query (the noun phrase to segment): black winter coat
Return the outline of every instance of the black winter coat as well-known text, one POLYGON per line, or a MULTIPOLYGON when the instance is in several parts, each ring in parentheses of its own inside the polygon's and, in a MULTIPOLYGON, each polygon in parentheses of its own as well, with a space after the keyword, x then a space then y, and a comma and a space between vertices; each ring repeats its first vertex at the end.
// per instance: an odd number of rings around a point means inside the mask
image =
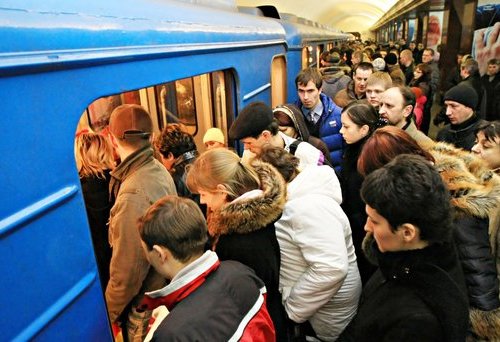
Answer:
POLYGON ((500 73, 498 73, 490 80, 490 75, 485 75, 481 77, 481 81, 484 91, 485 101, 484 108, 484 112, 482 116, 487 120, 490 121, 498 120, 500 117, 500 113, 496 107, 495 109, 495 101, 498 97, 498 87, 495 91, 495 89, 500 83, 500 73))
POLYGON ((436 140, 446 142, 452 144, 456 147, 464 149, 470 151, 475 143, 475 131, 480 122, 480 118, 474 114, 471 118, 461 124, 455 125, 448 124, 438 132, 436 140))
POLYGON ((360 342, 387 341, 424 342, 431 341, 440 342, 447 341, 452 342, 465 341, 468 324, 468 308, 463 277, 455 250, 452 244, 441 245, 435 244, 422 249, 406 251, 380 253, 373 240, 370 247, 378 260, 379 268, 363 290, 357 314, 341 336, 340 341, 353 341, 360 342))
POLYGON ((83 193, 88 220, 91 232, 92 240, 102 287, 105 289, 109 280, 109 270, 112 252, 108 238, 108 222, 112 205, 109 198, 110 170, 106 170, 104 174, 105 178, 99 178, 94 176, 84 177, 80 179, 83 193))
POLYGON ((351 227, 353 242, 357 259, 358 267, 363 285, 367 282, 376 269, 366 258, 362 250, 362 242, 365 236, 364 226, 366 222, 367 217, 365 209, 365 205, 360 196, 360 191, 364 178, 357 172, 357 162, 366 138, 365 138, 353 144, 346 145, 342 163, 342 169, 340 181, 342 192, 342 202, 341 206, 348 218, 351 227))
POLYGON ((458 249, 459 257, 465 277, 467 287, 470 306, 485 311, 489 311, 500 307, 499 294, 499 286, 496 271, 496 266, 491 253, 488 231, 489 222, 487 218, 480 218, 468 215, 460 215, 454 219, 454 238, 458 249))

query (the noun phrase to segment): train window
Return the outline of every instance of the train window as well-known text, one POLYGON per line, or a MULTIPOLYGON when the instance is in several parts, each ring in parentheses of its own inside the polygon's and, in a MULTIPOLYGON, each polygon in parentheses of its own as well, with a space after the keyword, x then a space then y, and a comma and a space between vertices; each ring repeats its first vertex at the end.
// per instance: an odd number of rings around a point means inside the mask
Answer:
POLYGON ((196 112, 196 104, 195 100, 193 78, 187 78, 155 86, 155 91, 158 116, 162 118, 160 122, 159 128, 164 127, 166 123, 179 123, 184 125, 190 134, 195 135, 197 131, 196 112))
POLYGON ((286 87, 287 82, 286 71, 286 61, 284 56, 278 56, 273 59, 271 69, 271 84, 272 102, 272 106, 274 107, 281 104, 284 104, 287 96, 286 87))
POLYGON ((159 84, 133 91, 101 97, 89 105, 82 115, 77 128, 78 132, 89 129, 95 132, 100 132, 108 125, 111 112, 119 105, 128 103, 139 104, 146 108, 151 114, 155 131, 159 131, 169 123, 178 123, 183 125, 188 132, 194 136, 196 144, 201 151, 205 148, 201 139, 206 130, 211 127, 219 127, 227 137, 227 132, 235 108, 232 104, 236 87, 234 84, 235 80, 230 71, 218 71, 159 84))
POLYGON ((223 132, 227 131, 227 122, 225 114, 226 102, 226 97, 224 76, 224 72, 215 72, 211 74, 212 103, 212 121, 215 126, 221 128, 223 132))
POLYGON ((87 121, 91 129, 96 132, 100 132, 108 125, 111 112, 118 106, 122 104, 140 104, 140 97, 138 91, 130 91, 132 92, 127 92, 117 95, 113 95, 100 98, 95 101, 91 104, 89 106, 84 114, 87 116, 87 121))
POLYGON ((305 46, 304 46, 302 50, 302 69, 308 68, 309 66, 309 57, 310 53, 309 52, 309 48, 313 49, 311 48, 313 47, 305 46))

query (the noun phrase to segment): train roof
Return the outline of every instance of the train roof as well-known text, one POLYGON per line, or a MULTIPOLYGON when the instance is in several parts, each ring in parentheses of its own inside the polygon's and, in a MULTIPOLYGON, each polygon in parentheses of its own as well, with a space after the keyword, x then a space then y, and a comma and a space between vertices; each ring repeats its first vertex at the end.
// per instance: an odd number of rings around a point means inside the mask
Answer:
POLYGON ((300 48, 308 42, 338 40, 346 40, 350 38, 350 35, 348 34, 330 29, 311 21, 288 14, 281 14, 282 18, 282 24, 286 32, 286 37, 289 49, 300 48))
POLYGON ((152 56, 157 54, 205 49, 209 50, 231 48, 237 46, 285 43, 285 33, 283 27, 277 22, 268 18, 262 18, 240 13, 235 6, 211 7, 169 0, 147 0, 137 1, 131 0, 43 1, 0 1, 0 16, 5 19, 0 23, 0 34, 2 41, 0 48, 0 69, 23 65, 61 63, 81 60, 119 58, 142 55, 152 56))
POLYGON ((265 6, 252 7, 242 6, 238 7, 240 12, 247 13, 257 16, 263 16, 278 19, 285 29, 288 48, 293 50, 296 49, 300 49, 309 42, 316 42, 338 40, 345 40, 352 39, 352 35, 338 31, 316 22, 288 13, 280 13, 273 5, 263 5, 265 6))

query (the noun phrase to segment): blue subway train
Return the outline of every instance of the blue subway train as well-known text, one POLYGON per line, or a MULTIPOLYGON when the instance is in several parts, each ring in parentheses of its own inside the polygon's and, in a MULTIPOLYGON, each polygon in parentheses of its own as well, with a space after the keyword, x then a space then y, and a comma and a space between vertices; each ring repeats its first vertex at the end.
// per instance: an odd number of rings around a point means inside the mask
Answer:
POLYGON ((232 2, 216 1, 203 5, 169 0, 71 1, 0 0, 0 101, 2 105, 1 126, 4 139, 0 143, 1 158, 0 253, 2 257, 0 303, 1 340, 25 341, 33 339, 45 341, 81 339, 94 341, 112 340, 102 288, 100 284, 74 154, 75 133, 83 129, 104 130, 113 108, 122 103, 138 103, 147 108, 152 115, 156 132, 171 122, 183 123, 194 136, 198 146, 206 129, 215 126, 221 128, 225 134, 240 109, 252 101, 263 101, 273 106, 295 99, 294 78, 301 68, 315 64, 320 53, 349 36, 292 17, 268 18, 260 12, 256 14, 243 13, 232 2))

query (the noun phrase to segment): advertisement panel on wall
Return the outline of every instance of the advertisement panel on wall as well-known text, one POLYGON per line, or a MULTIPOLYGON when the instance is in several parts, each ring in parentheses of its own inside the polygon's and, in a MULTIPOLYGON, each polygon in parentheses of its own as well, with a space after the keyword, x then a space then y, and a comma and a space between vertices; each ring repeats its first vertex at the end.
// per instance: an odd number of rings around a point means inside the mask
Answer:
POLYGON ((416 32, 415 27, 416 21, 415 19, 411 19, 409 20, 408 21, 408 34, 407 39, 409 42, 414 41, 416 41, 416 32))
POLYGON ((403 39, 403 23, 402 21, 398 21, 396 25, 396 41, 399 41, 402 37, 403 39))
POLYGON ((472 48, 472 55, 478 62, 481 75, 485 73, 487 69, 487 64, 490 59, 496 58, 500 58, 500 4, 498 1, 486 0, 479 0, 477 6, 475 22, 476 23, 472 48))
POLYGON ((442 11, 438 11, 436 12, 429 12, 429 15, 427 31, 427 45, 426 43, 427 48, 431 48, 435 50, 441 42, 442 25, 444 12, 442 11))

